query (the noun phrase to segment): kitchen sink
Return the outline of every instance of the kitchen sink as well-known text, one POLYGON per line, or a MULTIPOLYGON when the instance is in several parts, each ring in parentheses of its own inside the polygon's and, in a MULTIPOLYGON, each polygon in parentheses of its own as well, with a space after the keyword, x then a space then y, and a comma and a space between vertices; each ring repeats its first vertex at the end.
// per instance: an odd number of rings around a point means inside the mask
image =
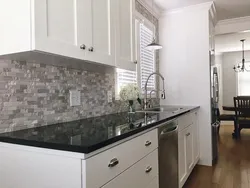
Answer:
POLYGON ((140 112, 153 113, 159 113, 164 112, 175 113, 179 112, 182 108, 172 107, 155 107, 153 108, 149 108, 144 110, 138 111, 136 112, 140 112))

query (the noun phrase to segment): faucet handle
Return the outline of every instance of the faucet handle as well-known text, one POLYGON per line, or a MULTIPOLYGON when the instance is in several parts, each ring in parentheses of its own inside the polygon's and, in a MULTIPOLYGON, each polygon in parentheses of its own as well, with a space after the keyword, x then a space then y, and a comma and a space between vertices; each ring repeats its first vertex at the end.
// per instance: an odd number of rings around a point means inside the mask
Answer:
POLYGON ((163 90, 161 94, 161 99, 166 99, 166 97, 165 90, 163 90))

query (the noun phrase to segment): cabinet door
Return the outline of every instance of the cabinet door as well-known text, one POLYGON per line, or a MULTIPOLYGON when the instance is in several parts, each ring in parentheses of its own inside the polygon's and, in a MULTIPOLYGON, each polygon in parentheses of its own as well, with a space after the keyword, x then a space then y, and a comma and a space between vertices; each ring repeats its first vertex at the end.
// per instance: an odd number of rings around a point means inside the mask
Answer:
MULTIPOLYGON (((80 34, 82 35, 87 33, 79 33, 78 27, 78 19, 77 14, 79 10, 79 3, 84 2, 81 0, 74 0, 70 1, 66 0, 34 0, 32 6, 33 9, 32 14, 33 19, 32 22, 32 49, 46 52, 69 57, 81 59, 85 59, 85 51, 82 49, 80 49, 81 43, 77 40, 80 34)), ((83 12, 86 14, 89 12, 83 12)))
POLYGON ((186 176, 187 176, 187 163, 186 156, 187 158, 186 139, 186 129, 182 129, 178 134, 178 149, 179 155, 178 153, 179 163, 179 187, 182 187, 184 185, 186 176))
POLYGON ((196 164, 198 162, 199 158, 199 153, 200 155, 199 148, 199 134, 198 119, 198 112, 195 112, 193 115, 193 151, 194 163, 196 164))
POLYGON ((136 70, 136 61, 135 56, 136 52, 135 37, 135 20, 133 15, 134 11, 134 6, 135 1, 133 0, 117 0, 116 3, 117 3, 116 14, 116 66, 119 68, 134 71, 136 70))
POLYGON ((116 0, 88 0, 89 4, 91 4, 91 21, 89 26, 87 27, 91 30, 88 34, 89 39, 86 43, 87 46, 86 55, 87 60, 104 64, 108 65, 115 66, 115 10, 116 0))
POLYGON ((185 144, 186 142, 186 166, 188 175, 190 173, 192 169, 194 164, 193 149, 193 125, 190 125, 190 126, 186 128, 185 139, 186 139, 185 144))

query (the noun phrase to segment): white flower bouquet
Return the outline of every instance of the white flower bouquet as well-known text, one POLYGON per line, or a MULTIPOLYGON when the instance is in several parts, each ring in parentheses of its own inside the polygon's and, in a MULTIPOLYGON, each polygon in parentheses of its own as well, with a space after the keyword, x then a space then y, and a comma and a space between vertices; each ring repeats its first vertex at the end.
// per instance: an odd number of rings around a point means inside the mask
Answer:
POLYGON ((128 84, 124 86, 123 86, 120 91, 119 96, 120 94, 120 99, 124 101, 134 100, 138 99, 138 98, 140 95, 139 89, 137 85, 135 84, 128 84))
POLYGON ((136 110, 134 109, 133 108, 133 101, 136 100, 140 103, 141 103, 140 96, 140 92, 138 87, 137 84, 128 84, 124 86, 123 86, 120 91, 119 96, 120 94, 120 99, 123 101, 127 101, 129 102, 130 112, 136 110))

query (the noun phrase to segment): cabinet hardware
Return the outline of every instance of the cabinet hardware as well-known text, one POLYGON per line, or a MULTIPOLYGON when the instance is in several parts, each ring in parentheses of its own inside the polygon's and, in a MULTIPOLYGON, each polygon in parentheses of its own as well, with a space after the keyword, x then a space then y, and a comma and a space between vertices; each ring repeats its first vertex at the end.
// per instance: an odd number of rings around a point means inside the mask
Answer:
POLYGON ((137 61, 134 61, 134 64, 137 64, 137 61))
POLYGON ((85 50, 86 48, 86 47, 83 43, 80 47, 80 49, 85 50))
POLYGON ((187 133, 186 136, 190 136, 190 133, 187 133))
POLYGON ((150 146, 151 145, 151 141, 146 141, 145 144, 145 146, 150 146))
POLYGON ((152 169, 152 167, 150 166, 148 166, 145 171, 147 173, 149 173, 152 169))
POLYGON ((91 46, 88 50, 91 52, 95 51, 94 50, 93 46, 92 48, 91 46))
POLYGON ((119 162, 117 158, 115 158, 111 160, 108 166, 109 167, 113 167, 119 164, 119 162))

